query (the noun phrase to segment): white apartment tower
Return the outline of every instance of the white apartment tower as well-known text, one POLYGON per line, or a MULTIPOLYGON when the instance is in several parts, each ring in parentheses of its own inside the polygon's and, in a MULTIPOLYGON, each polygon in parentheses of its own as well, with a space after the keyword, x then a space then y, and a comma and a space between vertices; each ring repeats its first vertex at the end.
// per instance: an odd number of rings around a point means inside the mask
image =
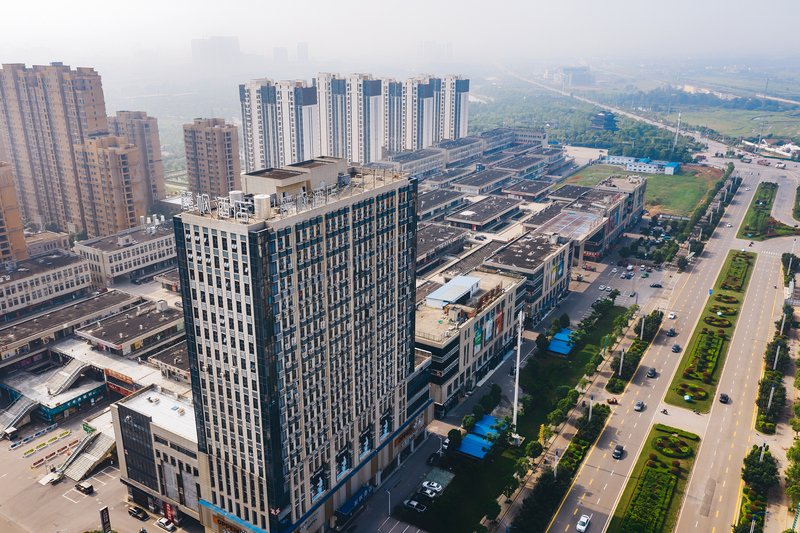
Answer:
POLYGON ((352 163, 365 163, 380 160, 382 156, 383 140, 383 122, 384 118, 381 80, 374 79, 367 75, 354 74, 347 77, 346 90, 347 114, 347 160, 352 163))
POLYGON ((442 86, 443 96, 442 113, 443 119, 442 138, 454 140, 468 135, 469 80, 461 77, 452 75, 443 77, 442 86))
POLYGON ((416 229, 416 182, 403 175, 366 175, 367 169, 349 169, 344 160, 324 157, 276 169, 259 170, 242 175, 243 197, 237 192, 230 202, 190 204, 174 220, 183 299, 192 303, 184 308, 198 438, 202 520, 207 532, 245 531, 255 533, 294 531, 321 532, 341 524, 343 510, 379 485, 396 466, 401 453, 422 441, 431 410, 426 373, 422 382, 414 382, 414 305, 416 229))
POLYGON ((242 111, 246 171, 278 167, 310 159, 320 154, 320 122, 316 88, 306 86, 304 82, 283 81, 277 83, 267 79, 259 79, 240 85, 240 100, 242 111))
POLYGON ((316 85, 318 100, 320 121, 321 155, 339 158, 346 158, 348 138, 347 133, 347 80, 334 74, 326 73, 320 73, 316 80, 316 85))

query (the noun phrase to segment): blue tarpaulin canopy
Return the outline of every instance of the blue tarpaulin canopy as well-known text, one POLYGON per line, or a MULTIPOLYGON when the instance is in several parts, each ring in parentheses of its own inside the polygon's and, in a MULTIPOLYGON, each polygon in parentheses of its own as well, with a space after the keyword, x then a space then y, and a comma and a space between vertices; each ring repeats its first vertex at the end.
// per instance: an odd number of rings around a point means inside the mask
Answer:
POLYGON ((489 415, 484 415, 475 425, 471 433, 467 434, 462 440, 461 446, 459 448, 459 452, 479 459, 483 459, 494 444, 489 438, 493 436, 497 433, 497 429, 493 429, 498 423, 497 418, 489 415))

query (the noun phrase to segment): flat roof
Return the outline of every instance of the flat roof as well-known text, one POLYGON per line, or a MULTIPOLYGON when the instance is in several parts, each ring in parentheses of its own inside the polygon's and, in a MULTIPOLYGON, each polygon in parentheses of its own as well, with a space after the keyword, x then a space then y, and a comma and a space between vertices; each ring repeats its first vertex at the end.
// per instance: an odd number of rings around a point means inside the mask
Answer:
MULTIPOLYGON (((70 337, 51 345, 51 350, 68 356, 99 369, 108 370, 127 377, 137 384, 143 386, 154 384, 164 387, 183 395, 191 392, 191 384, 172 380, 162 375, 161 370, 153 365, 138 362, 136 358, 129 358, 115 355, 109 352, 96 349, 83 339, 70 337)), ((180 342, 186 342, 183 338, 180 342)))
POLYGON ((459 238, 463 238, 467 233, 466 229, 450 226, 438 224, 431 224, 420 228, 417 232, 417 258, 423 257, 440 247, 446 246, 459 238))
POLYGON ((511 243, 486 261, 487 265, 512 266, 523 270, 532 271, 539 267, 546 258, 564 245, 551 243, 550 238, 542 235, 535 235, 528 232, 511 243))
POLYGON ((572 205, 575 203, 586 203, 599 204, 607 206, 613 205, 626 197, 625 192, 606 190, 592 189, 575 201, 572 205))
POLYGON ((391 157, 392 161, 400 163, 406 163, 424 159, 435 156, 441 156, 443 155, 441 151, 433 149, 422 149, 408 152, 402 152, 391 157))
POLYGON ((58 250, 43 255, 17 262, 16 270, 10 272, 4 269, 0 269, 0 286, 9 283, 35 276, 81 262, 85 260, 81 256, 58 250))
POLYGON ((9 374, 0 380, 4 385, 13 389, 29 399, 33 400, 46 407, 52 409, 77 398, 104 385, 103 381, 93 379, 85 375, 79 378, 71 387, 57 395, 51 396, 48 392, 48 381, 64 368, 59 366, 40 373, 36 373, 20 370, 9 374))
POLYGON ((181 437, 192 442, 197 442, 197 432, 193 406, 191 402, 177 396, 155 388, 150 388, 124 399, 118 403, 127 408, 149 417, 152 423, 181 437))
POLYGON ((503 161, 513 158, 515 156, 501 152, 495 154, 489 155, 485 155, 479 159, 478 159, 477 163, 487 165, 492 165, 497 163, 503 161))
POLYGON ((29 245, 34 244, 38 244, 43 242, 47 242, 51 241, 64 239, 70 236, 66 233, 58 232, 54 232, 47 230, 31 234, 25 234, 25 240, 29 245))
POLYGON ((190 367, 188 356, 188 349, 185 341, 182 341, 174 345, 149 357, 148 361, 158 361, 183 371, 189 371, 190 367))
POLYGON ((550 196, 558 198, 572 199, 576 199, 582 196, 593 189, 589 187, 573 185, 566 185, 556 190, 550 192, 550 196))
POLYGON ((284 168, 268 168, 266 169, 261 169, 246 173, 248 176, 261 177, 277 180, 282 180, 304 175, 304 172, 288 170, 284 168))
POLYGON ((590 236, 598 229, 602 226, 606 218, 593 213, 582 212, 563 211, 540 226, 535 233, 548 234, 555 233, 562 237, 580 241, 590 236))
POLYGON ((519 206, 523 201, 502 196, 489 196, 464 208, 446 217, 447 220, 462 222, 479 225, 488 222, 494 218, 503 214, 519 206))
POLYGON ((419 212, 420 214, 434 209, 439 206, 447 204, 465 196, 462 192, 450 189, 437 189, 418 195, 419 212))
POLYGON ((611 175, 607 178, 606 178, 596 185, 597 188, 615 188, 625 192, 630 192, 634 190, 645 182, 646 182, 646 178, 641 176, 631 175, 623 177, 616 175, 611 175))
POLYGON ((435 291, 442 286, 442 284, 429 280, 425 280, 424 282, 416 287, 416 292, 415 297, 417 305, 422 302, 426 299, 429 294, 435 291))
POLYGON ((485 245, 471 251, 463 256, 460 260, 449 267, 445 273, 447 275, 457 275, 462 273, 471 271, 483 264, 485 260, 495 254, 495 252, 507 244, 501 241, 488 241, 485 245))
POLYGON ((470 292, 473 286, 480 285, 481 278, 463 275, 458 275, 447 282, 428 296, 428 300, 439 300, 446 304, 454 302, 458 300, 470 292))
POLYGON ((155 281, 171 283, 180 283, 180 278, 179 273, 177 268, 172 268, 153 277, 155 281))
POLYGON ((504 161, 496 166, 497 168, 508 169, 518 171, 526 169, 545 160, 540 156, 518 156, 506 161, 504 161))
POLYGON ((493 169, 488 169, 476 173, 461 179, 455 182, 455 185, 474 186, 479 186, 477 187, 488 185, 510 178, 512 176, 509 172, 493 169))
POLYGON ((564 204, 560 202, 552 202, 546 207, 525 220, 524 224, 528 226, 539 226, 550 220, 563 211, 564 204))
POLYGON ((462 138, 451 140, 446 140, 439 142, 436 146, 437 148, 448 149, 452 149, 470 145, 483 142, 479 138, 475 137, 462 137, 462 138))
POLYGON ((446 170, 439 174, 430 177, 424 180, 425 182, 438 183, 453 181, 458 178, 464 176, 471 174, 475 172, 474 167, 467 168, 466 166, 462 168, 455 168, 446 170))
POLYGON ((553 183, 540 180, 530 180, 524 179, 507 186, 502 189, 502 192, 509 192, 513 193, 515 192, 530 195, 537 195, 553 186, 553 183))
POLYGON ((0 345, 7 345, 21 340, 33 338, 59 326, 68 327, 75 323, 79 323, 83 317, 98 313, 106 309, 110 310, 143 301, 140 297, 131 295, 121 291, 109 290, 110 291, 44 313, 27 318, 20 322, 0 328, 0 345))
POLYGON ((161 239, 167 236, 174 236, 174 229, 171 219, 154 226, 156 231, 151 231, 148 226, 142 226, 123 231, 110 236, 80 241, 75 244, 96 249, 102 252, 112 252, 121 250, 151 241, 161 239), (119 245, 119 240, 127 236, 129 243, 124 245, 119 245))
POLYGON ((101 320, 88 327, 77 330, 75 334, 88 336, 110 344, 123 344, 170 325, 177 325, 184 320, 183 312, 166 306, 162 311, 157 311, 157 303, 148 303, 101 320))
POLYGON ((509 153, 520 154, 524 153, 531 150, 540 147, 538 145, 523 143, 521 144, 516 144, 503 150, 503 152, 509 153))

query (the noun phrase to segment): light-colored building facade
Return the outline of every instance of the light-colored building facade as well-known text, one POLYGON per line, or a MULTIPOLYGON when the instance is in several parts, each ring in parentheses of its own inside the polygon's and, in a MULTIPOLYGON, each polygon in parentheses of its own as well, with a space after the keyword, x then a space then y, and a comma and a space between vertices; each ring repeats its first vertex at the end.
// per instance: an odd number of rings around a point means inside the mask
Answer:
POLYGON ((127 488, 130 499, 136 504, 153 512, 160 513, 179 525, 185 515, 199 520, 199 499, 204 496, 201 492, 194 410, 191 400, 162 387, 151 385, 135 392, 117 402, 110 404, 117 449, 125 453, 118 453, 120 474, 120 480, 127 488))
POLYGON ((88 262, 76 255, 61 252, 17 262, 15 266, 0 271, 0 315, 9 320, 36 310, 68 301, 87 294, 92 289, 92 280, 88 262))
POLYGON ((469 84, 469 80, 459 76, 447 75, 442 80, 443 101, 442 108, 442 118, 443 122, 441 135, 443 139, 455 140, 467 136, 468 132, 469 84))
POLYGON ((137 225, 140 217, 146 215, 150 191, 143 174, 140 150, 124 138, 110 135, 91 136, 84 144, 75 147, 75 158, 77 166, 86 233, 90 238, 114 234, 137 225))
POLYGON ((27 246, 29 255, 33 257, 49 253, 58 250, 69 251, 71 248, 69 234, 61 232, 43 231, 25 235, 25 239, 27 246))
POLYGON ((135 281, 155 274, 173 267, 176 263, 176 252, 174 234, 171 222, 162 220, 154 222, 153 217, 148 223, 106 237, 102 237, 75 242, 74 251, 88 261, 94 283, 98 286, 109 287, 120 281, 135 281))
POLYGON ((239 151, 238 130, 235 125, 228 124, 222 119, 217 118, 203 119, 199 118, 183 126, 189 190, 197 194, 207 194, 212 198, 228 195, 231 190, 239 190, 241 169, 239 151))
POLYGON ((347 146, 348 142, 347 127, 348 118, 347 107, 347 80, 340 75, 329 73, 320 73, 315 81, 318 97, 320 124, 320 155, 338 158, 347 158, 347 146))
POLYGON ((73 69, 60 63, 30 67, 20 64, 4 64, 0 70, 0 151, 4 152, 12 166, 18 198, 24 199, 20 206, 23 220, 36 223, 43 227, 48 224, 54 225, 63 231, 80 231, 84 226, 77 172, 73 153, 75 146, 85 142, 91 134, 107 131, 107 119, 100 75, 90 67, 73 69))
POLYGON ((27 248, 19 205, 13 178, 11 165, 0 160, 0 264, 9 261, 26 259, 29 253, 27 248))
POLYGON ((465 276, 457 276, 427 296, 424 303, 417 306, 415 322, 415 344, 417 353, 430 357, 431 393, 438 414, 442 415, 457 403, 460 394, 472 389, 478 381, 500 362, 507 351, 514 346, 517 292, 525 283, 523 276, 476 270, 465 276))
POLYGON ((127 142, 134 145, 139 150, 143 176, 149 192, 147 200, 149 207, 154 205, 156 201, 166 197, 164 171, 157 118, 148 116, 146 112, 136 111, 118 111, 114 117, 108 117, 109 132, 113 135, 125 138, 127 142))
POLYGON ((608 155, 601 159, 602 163, 625 166, 626 171, 635 172, 658 174, 674 175, 680 172, 680 163, 657 160, 653 160, 649 158, 638 158, 623 156, 618 156, 608 155))
POLYGON ((320 125, 320 116, 316 88, 307 86, 304 82, 283 81, 277 82, 267 79, 256 79, 240 86, 240 101, 242 112, 244 146, 246 171, 284 166, 313 158, 321 154, 320 125))
POLYGON ((401 452, 413 449, 423 438, 431 410, 424 379, 421 391, 407 385, 415 369, 413 340, 416 182, 401 175, 369 175, 358 169, 351 173, 343 159, 322 158, 289 167, 254 172, 243 175, 244 194, 254 194, 251 215, 233 211, 228 203, 219 203, 208 212, 184 212, 174 218, 183 298, 193 310, 187 314, 187 337, 197 420, 202 493, 200 517, 207 531, 325 531, 334 526, 336 512, 346 503, 367 493, 397 467, 401 452))
POLYGON ((368 75, 354 74, 347 77, 346 89, 347 95, 347 160, 351 163, 367 163, 381 159, 384 144, 383 137, 384 129, 383 122, 384 118, 382 90, 382 82, 378 79, 374 79, 368 75))

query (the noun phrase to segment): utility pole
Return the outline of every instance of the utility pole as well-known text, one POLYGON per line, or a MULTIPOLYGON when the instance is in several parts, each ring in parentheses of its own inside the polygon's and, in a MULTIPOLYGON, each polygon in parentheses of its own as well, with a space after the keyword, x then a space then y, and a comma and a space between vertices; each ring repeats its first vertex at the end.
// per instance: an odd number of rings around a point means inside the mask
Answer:
POLYGON ((589 406, 588 421, 591 421, 592 417, 593 405, 593 395, 590 395, 589 397, 590 401, 589 406))
POLYGON ((642 324, 640 330, 640 340, 643 340, 644 329, 645 327, 645 322, 647 317, 648 316, 643 314, 642 317, 642 324))
POLYGON ((559 459, 559 452, 556 448, 555 453, 555 458, 556 456, 554 467, 554 479, 557 479, 557 471, 559 459))
POLYGON ((764 442, 761 448, 760 458, 759 459, 759 463, 763 462, 763 460, 767 446, 766 442, 764 442))

